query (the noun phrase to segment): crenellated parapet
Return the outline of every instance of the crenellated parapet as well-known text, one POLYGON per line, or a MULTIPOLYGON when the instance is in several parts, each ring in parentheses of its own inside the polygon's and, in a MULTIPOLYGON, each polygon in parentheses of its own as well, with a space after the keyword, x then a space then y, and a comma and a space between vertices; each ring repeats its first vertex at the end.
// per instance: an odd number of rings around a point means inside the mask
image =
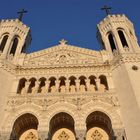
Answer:
POLYGON ((29 27, 20 21, 21 20, 15 19, 8 19, 4 20, 1 20, 0 22, 1 30, 0 28, 1 34, 12 32, 12 33, 20 36, 21 37, 27 36, 26 35, 27 33, 30 29, 30 27, 29 27))

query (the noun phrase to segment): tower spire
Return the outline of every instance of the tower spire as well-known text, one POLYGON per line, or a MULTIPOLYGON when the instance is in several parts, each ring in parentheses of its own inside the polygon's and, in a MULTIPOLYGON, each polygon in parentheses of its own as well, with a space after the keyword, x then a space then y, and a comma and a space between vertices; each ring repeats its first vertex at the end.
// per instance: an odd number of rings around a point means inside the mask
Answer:
POLYGON ((19 14, 18 20, 19 19, 21 22, 23 17, 23 16, 26 12, 27 14, 27 11, 23 9, 20 11, 16 13, 19 14))

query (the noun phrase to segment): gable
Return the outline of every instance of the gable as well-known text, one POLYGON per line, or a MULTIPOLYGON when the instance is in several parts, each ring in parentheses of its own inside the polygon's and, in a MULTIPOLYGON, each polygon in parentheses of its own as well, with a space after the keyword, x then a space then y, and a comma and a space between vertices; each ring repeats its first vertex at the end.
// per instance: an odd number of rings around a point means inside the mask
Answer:
POLYGON ((59 44, 61 45, 56 46, 40 51, 26 55, 24 62, 24 65, 29 66, 47 66, 51 67, 56 66, 73 66, 90 65, 102 63, 102 56, 100 52, 99 51, 95 51, 87 49, 81 48, 74 46, 66 45, 59 44))

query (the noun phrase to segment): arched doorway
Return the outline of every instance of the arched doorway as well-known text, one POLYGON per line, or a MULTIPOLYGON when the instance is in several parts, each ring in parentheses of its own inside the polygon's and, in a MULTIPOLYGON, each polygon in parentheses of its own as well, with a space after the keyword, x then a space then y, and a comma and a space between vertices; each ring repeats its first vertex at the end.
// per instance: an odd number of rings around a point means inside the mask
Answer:
POLYGON ((86 140, 112 140, 113 138, 113 134, 111 122, 110 118, 105 114, 101 112, 97 111, 96 111, 92 113, 87 117, 86 121, 87 131, 86 136, 86 140))
POLYGON ((51 119, 50 123, 49 132, 49 139, 52 140, 76 140, 75 137, 74 122, 74 120, 69 114, 62 112, 57 114, 51 119))
POLYGON ((37 130, 38 126, 38 119, 33 115, 29 113, 25 113, 27 114, 24 114, 17 118, 15 122, 14 123, 12 130, 11 136, 10 139, 13 140, 38 140, 37 130))

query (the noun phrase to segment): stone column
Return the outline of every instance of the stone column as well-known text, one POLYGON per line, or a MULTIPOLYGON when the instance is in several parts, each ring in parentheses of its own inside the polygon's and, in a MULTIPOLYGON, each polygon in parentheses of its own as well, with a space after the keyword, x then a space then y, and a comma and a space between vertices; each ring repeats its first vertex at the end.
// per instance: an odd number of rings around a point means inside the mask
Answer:
POLYGON ((100 79, 98 78, 96 79, 95 79, 97 90, 99 90, 100 86, 100 79))
POLYGON ((40 81, 35 81, 35 85, 36 86, 32 87, 32 94, 34 94, 38 93, 39 85, 40 85, 40 81))
POLYGON ((49 87, 50 85, 50 81, 46 80, 45 83, 45 89, 48 94, 49 87))
POLYGON ((31 83, 31 81, 26 81, 25 84, 25 92, 23 93, 27 94, 28 92, 29 87, 31 83))
POLYGON ((66 92, 69 92, 70 84, 70 80, 67 80, 65 81, 66 85, 66 92))
POLYGON ((44 131, 39 131, 38 129, 38 140, 48 140, 48 132, 44 131))
POLYGON ((90 79, 87 79, 85 80, 86 84, 87 91, 89 91, 90 83, 90 79))
POLYGON ((119 52, 124 52, 122 43, 119 36, 118 32, 115 30, 117 29, 113 30, 114 35, 115 39, 115 43, 117 44, 117 48, 121 51, 119 52))
POLYGON ((76 140, 86 140, 86 130, 76 130, 76 140))
POLYGON ((78 93, 80 86, 80 80, 78 79, 75 80, 76 84, 76 89, 78 93))
POLYGON ((59 92, 60 82, 60 80, 56 80, 55 82, 56 92, 59 92))
POLYGON ((126 138, 124 129, 116 129, 115 131, 114 129, 114 134, 115 138, 113 139, 118 140, 128 140, 126 138))

